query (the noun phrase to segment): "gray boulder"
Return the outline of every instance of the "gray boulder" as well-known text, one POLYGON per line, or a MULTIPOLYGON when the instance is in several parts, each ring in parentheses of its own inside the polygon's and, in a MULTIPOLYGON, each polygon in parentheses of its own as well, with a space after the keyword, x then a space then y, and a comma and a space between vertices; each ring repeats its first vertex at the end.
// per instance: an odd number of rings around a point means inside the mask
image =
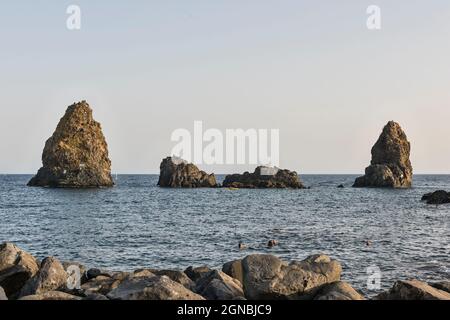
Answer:
POLYGON ((208 300, 233 300, 240 299, 244 298, 244 294, 242 284, 237 280, 220 271, 213 270, 197 281, 195 291, 196 292, 208 300))
POLYGON ((3 301, 8 300, 8 299, 4 290, 1 286, 0 289, 0 301, 3 301))
POLYGON ((390 290, 382 293, 375 297, 376 300, 450 300, 450 293, 433 287, 423 282, 416 280, 409 280, 407 281, 397 281, 390 290))
POLYGON ((63 290, 67 288, 67 281, 68 277, 67 274, 59 260, 53 257, 47 257, 42 261, 41 266, 38 272, 30 279, 27 282, 22 289, 20 295, 22 297, 32 295, 39 295, 49 291, 57 291, 61 289, 63 290))
POLYGON ((365 300, 365 298, 347 283, 342 281, 338 281, 333 283, 324 285, 319 289, 317 293, 314 297, 314 300, 365 300))
POLYGON ((450 293, 450 280, 444 280, 439 282, 429 283, 429 285, 437 289, 450 293))
POLYGON ((447 192, 443 190, 439 190, 434 192, 423 195, 421 200, 426 202, 428 204, 434 204, 436 205, 450 203, 450 192, 447 192))
POLYGON ((38 294, 24 296, 19 299, 20 300, 36 301, 43 300, 57 301, 66 300, 82 300, 82 298, 77 296, 62 292, 58 291, 49 291, 38 294))
POLYGON ((187 289, 182 285, 172 280, 166 276, 155 276, 147 277, 143 276, 141 277, 134 277, 128 278, 121 282, 119 286, 110 292, 107 296, 109 299, 116 300, 204 300, 204 298, 187 289))
POLYGON ((196 282, 201 278, 207 274, 211 271, 213 270, 206 266, 195 267, 191 266, 187 268, 186 269, 184 272, 193 282, 196 282))
POLYGON ((293 299, 311 299, 319 288, 325 284, 339 281, 342 270, 341 265, 336 261, 324 255, 317 255, 311 256, 302 261, 293 261, 289 264, 272 255, 250 255, 242 260, 243 278, 243 286, 246 298, 252 300, 270 299, 274 300, 293 299))
POLYGON ((243 275, 242 264, 242 260, 238 259, 240 260, 236 260, 225 263, 222 268, 222 272, 223 272, 233 278, 238 280, 242 285, 243 281, 243 275))
POLYGON ((9 298, 15 298, 28 280, 36 274, 39 268, 37 260, 33 256, 19 248, 15 245, 11 243, 4 243, 0 245, 0 285, 4 290, 6 294, 9 298))

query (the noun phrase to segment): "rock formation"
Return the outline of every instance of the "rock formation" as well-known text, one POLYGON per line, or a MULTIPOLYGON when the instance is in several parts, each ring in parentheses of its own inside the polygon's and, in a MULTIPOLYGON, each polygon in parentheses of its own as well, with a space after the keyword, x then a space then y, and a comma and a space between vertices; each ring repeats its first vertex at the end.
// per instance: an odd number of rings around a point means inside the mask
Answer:
POLYGON ((356 179, 353 187, 377 187, 406 188, 411 187, 412 183, 412 176, 413 170, 409 159, 410 155, 410 145, 405 134, 398 123, 390 121, 384 128, 378 140, 372 148, 372 158, 370 166, 365 169, 365 175, 356 179))
POLYGON ((78 188, 101 187, 110 187, 114 184, 110 173, 111 163, 108 157, 108 151, 107 144, 102 132, 101 125, 93 119, 92 110, 86 102, 83 101, 69 106, 65 114, 61 119, 54 133, 47 141, 44 148, 42 156, 43 167, 39 169, 38 173, 28 183, 29 186, 57 187, 78 188))
POLYGON ((423 195, 422 199, 420 200, 424 201, 428 204, 437 204, 435 205, 450 203, 450 192, 447 192, 443 190, 439 190, 434 192, 423 195))
POLYGON ((255 169, 254 173, 245 172, 244 174, 235 174, 226 176, 222 187, 235 188, 287 188, 300 189, 305 187, 300 180, 296 172, 274 168, 260 166, 255 169))
POLYGON ((208 188, 217 187, 217 183, 214 174, 208 174, 205 172, 198 169, 198 167, 179 158, 173 157, 168 157, 162 160, 160 167, 160 175, 158 183, 158 186, 162 187, 179 188, 208 188))
POLYGON ((405 281, 397 281, 390 290, 382 293, 378 295, 375 299, 380 300, 450 300, 450 293, 433 287, 426 283, 416 280, 409 280, 405 281))

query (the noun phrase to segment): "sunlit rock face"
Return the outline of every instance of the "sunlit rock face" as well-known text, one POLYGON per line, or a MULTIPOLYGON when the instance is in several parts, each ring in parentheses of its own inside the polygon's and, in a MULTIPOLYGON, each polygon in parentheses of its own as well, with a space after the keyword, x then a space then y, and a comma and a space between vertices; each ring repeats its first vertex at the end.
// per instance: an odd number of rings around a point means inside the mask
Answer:
POLYGON ((410 160, 410 143, 407 139, 406 135, 398 123, 390 121, 384 128, 379 138, 371 150, 372 158, 370 166, 365 169, 365 175, 355 180, 354 187, 376 187, 399 188, 411 188, 413 171, 410 160))
POLYGON ((65 114, 60 120, 54 133, 46 142, 42 156, 42 161, 43 165, 35 176, 29 181, 28 186, 34 186, 72 188, 110 187, 114 185, 111 175, 111 162, 108 156, 108 149, 106 141, 101 129, 101 125, 93 119, 92 110, 87 102, 84 101, 74 104, 68 107, 65 114))

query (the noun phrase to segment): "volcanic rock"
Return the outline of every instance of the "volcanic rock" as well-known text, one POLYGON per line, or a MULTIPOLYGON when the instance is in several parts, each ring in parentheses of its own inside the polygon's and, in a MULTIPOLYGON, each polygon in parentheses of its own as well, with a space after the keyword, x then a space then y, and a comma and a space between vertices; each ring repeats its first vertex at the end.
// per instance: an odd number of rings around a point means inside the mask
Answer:
POLYGON ((197 294, 189 290, 182 285, 172 280, 166 276, 152 276, 148 277, 136 277, 128 278, 121 282, 119 286, 110 292, 107 296, 109 299, 116 300, 204 300, 204 298, 197 294))
POLYGON ((27 282, 22 289, 20 295, 22 297, 30 295, 37 295, 42 294, 46 292, 53 291, 57 291, 60 289, 65 289, 67 286, 67 281, 68 277, 67 274, 59 260, 53 257, 46 257, 42 262, 39 271, 29 280, 27 282))
POLYGON ((110 187, 114 185, 111 175, 111 162, 108 156, 108 151, 107 144, 102 132, 101 125, 93 119, 92 111, 87 102, 83 101, 69 106, 65 114, 61 119, 54 133, 47 141, 44 148, 42 156, 43 167, 39 169, 38 173, 28 183, 29 186, 57 187, 76 188, 103 187, 110 187))
POLYGON ((416 280, 409 280, 407 281, 399 281, 395 282, 392 288, 388 291, 382 293, 375 297, 376 300, 450 300, 450 293, 433 287, 424 282, 416 280))
POLYGON ((160 167, 160 175, 158 183, 158 186, 162 187, 179 188, 208 188, 217 187, 216 179, 214 174, 208 174, 205 172, 198 169, 198 167, 181 159, 174 157, 168 157, 162 160, 160 167))
POLYGON ((422 199, 420 200, 424 201, 428 204, 437 204, 435 205, 450 203, 450 192, 447 192, 443 190, 439 190, 434 192, 423 195, 422 199))
POLYGON ((244 298, 244 294, 241 282, 229 276, 222 271, 212 270, 198 281, 195 288, 195 292, 196 292, 204 297, 209 300, 229 300, 242 299, 244 298))
POLYGON ((302 261, 294 261, 287 263, 272 255, 260 255, 257 254, 248 256, 242 260, 243 280, 243 285, 245 297, 250 300, 281 300, 312 299, 322 285, 339 281, 342 270, 341 265, 336 261, 331 259, 325 255, 314 255, 309 257, 302 261))
POLYGON ((296 172, 268 167, 260 166, 255 169, 254 173, 245 172, 244 174, 235 174, 226 176, 222 187, 235 188, 287 188, 300 189, 305 187, 300 180, 296 172))
POLYGON ((347 283, 342 281, 338 281, 330 284, 327 284, 321 287, 316 295, 315 294, 314 300, 365 300, 365 298, 347 283))
POLYGON ((365 175, 356 179, 353 187, 376 187, 399 188, 407 188, 412 186, 412 176, 413 170, 409 159, 410 155, 410 144, 407 139, 407 137, 398 123, 390 121, 384 128, 378 140, 373 147, 371 152, 372 156, 371 165, 365 169, 365 175))
POLYGON ((28 253, 22 250, 12 243, 3 243, 0 247, 0 285, 4 290, 6 294, 9 298, 14 298, 29 279, 37 273, 39 268, 38 263, 35 258, 28 253))

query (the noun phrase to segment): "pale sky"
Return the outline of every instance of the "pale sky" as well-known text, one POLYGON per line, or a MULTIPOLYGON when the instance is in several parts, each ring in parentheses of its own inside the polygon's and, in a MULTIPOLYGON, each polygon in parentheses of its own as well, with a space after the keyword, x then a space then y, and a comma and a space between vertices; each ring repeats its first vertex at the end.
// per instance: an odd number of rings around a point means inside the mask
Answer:
MULTIPOLYGON (((206 128, 231 129, 237 128, 280 129, 280 167, 306 173, 362 173, 370 160, 370 150, 385 124, 392 119, 402 125, 412 145, 411 159, 415 173, 450 173, 450 0, 352 0, 291 0, 272 1, 254 0, 93 1, 9 0, 0 3, 0 135, 0 173, 35 173, 41 165, 41 155, 45 141, 53 132, 68 104, 85 99, 90 103, 96 120, 101 122, 108 144, 114 173, 158 173, 161 159, 168 155, 175 143, 170 141, 171 133, 178 128, 193 130, 194 120, 201 120, 206 128), (82 10, 81 31, 69 31, 66 27, 66 9, 71 4, 78 4, 82 10), (368 30, 366 8, 373 3, 381 8, 381 31, 368 30)), ((244 168, 232 166, 200 166, 206 170, 220 173, 239 172, 244 168)))

